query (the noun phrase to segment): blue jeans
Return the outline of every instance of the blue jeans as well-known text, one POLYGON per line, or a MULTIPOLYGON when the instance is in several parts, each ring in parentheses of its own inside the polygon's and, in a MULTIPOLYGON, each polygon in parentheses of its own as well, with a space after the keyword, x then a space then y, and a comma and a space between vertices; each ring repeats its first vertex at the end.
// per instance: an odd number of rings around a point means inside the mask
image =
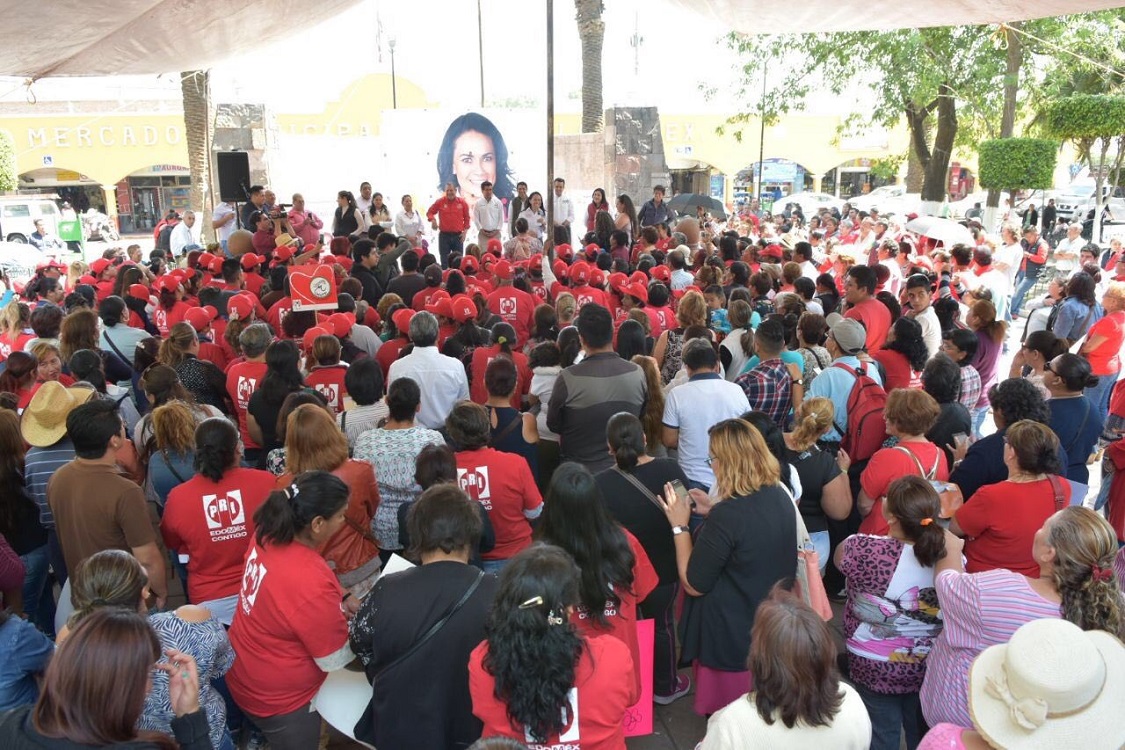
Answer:
POLYGON ((972 423, 972 434, 976 440, 982 437, 980 430, 988 415, 990 406, 982 406, 971 411, 972 423))
POLYGON ((928 729, 921 711, 919 693, 895 694, 883 694, 872 691, 856 683, 855 688, 860 695, 868 711, 872 726, 872 739, 869 750, 899 750, 901 733, 905 729, 906 749, 915 750, 928 729))
POLYGON ((1098 376, 1098 385, 1085 389, 1085 394, 1090 400, 1092 405, 1102 417, 1104 419, 1108 412, 1109 399, 1117 380, 1119 373, 1098 376))
POLYGON ((509 559, 503 559, 501 560, 482 560, 481 565, 482 568, 485 573, 493 574, 498 576, 502 571, 504 567, 508 564, 509 559))
POLYGON ((1038 279, 1038 273, 1031 275, 1026 275, 1019 281, 1011 298, 1010 311, 1013 316, 1019 313, 1026 293, 1035 285, 1038 279))
POLYGON ((819 571, 823 577, 825 570, 831 552, 830 535, 828 530, 823 531, 809 532, 809 536, 818 555, 819 561, 819 571))
POLYGON ((45 544, 19 557, 27 568, 22 591, 24 611, 31 622, 37 626, 43 633, 53 638, 54 634, 54 623, 55 605, 53 597, 47 588, 49 579, 49 564, 48 545, 45 544))

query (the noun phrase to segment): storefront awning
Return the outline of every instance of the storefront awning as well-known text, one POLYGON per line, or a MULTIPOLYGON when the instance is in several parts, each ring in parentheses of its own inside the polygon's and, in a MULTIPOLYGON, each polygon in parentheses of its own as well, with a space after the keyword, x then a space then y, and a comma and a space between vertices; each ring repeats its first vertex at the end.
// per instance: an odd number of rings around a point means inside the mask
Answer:
POLYGON ((670 0, 675 4, 710 17, 734 30, 748 34, 779 32, 826 32, 893 29, 953 25, 994 24, 1115 8, 1121 6, 1121 0, 935 0, 870 0, 861 6, 836 0, 808 0, 804 3, 752 2, 745 0, 670 0))
MULTIPOLYGON (((326 20, 359 1, 355 0, 320 0, 312 4, 303 0, 209 0, 200 3, 175 0, 95 0, 84 3, 62 2, 38 2, 24 23, 8 23, 0 27, 0 75, 23 76, 35 79, 51 76, 80 76, 126 74, 156 74, 205 69, 230 56, 288 38, 301 45, 301 31, 326 20)), ((284 60, 262 69, 284 70, 284 60)), ((366 35, 360 31, 354 38, 362 41, 366 35)))

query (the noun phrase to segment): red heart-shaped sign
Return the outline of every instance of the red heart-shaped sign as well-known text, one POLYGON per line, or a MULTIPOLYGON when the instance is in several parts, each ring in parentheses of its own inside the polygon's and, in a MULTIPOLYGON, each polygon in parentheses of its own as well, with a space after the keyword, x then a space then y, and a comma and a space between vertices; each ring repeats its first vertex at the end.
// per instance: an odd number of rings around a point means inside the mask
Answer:
POLYGON ((308 271, 293 269, 288 273, 294 312, 324 310, 334 310, 338 308, 338 296, 334 272, 330 266, 317 266, 308 271))

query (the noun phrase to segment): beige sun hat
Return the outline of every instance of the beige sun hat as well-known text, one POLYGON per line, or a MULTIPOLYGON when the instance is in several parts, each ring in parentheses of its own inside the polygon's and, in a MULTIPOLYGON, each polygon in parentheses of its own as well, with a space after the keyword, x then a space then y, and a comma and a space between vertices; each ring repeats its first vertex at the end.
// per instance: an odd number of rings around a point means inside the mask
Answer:
POLYGON ((1066 620, 1049 618, 1031 621, 1020 627, 1007 644, 990 647, 981 653, 973 663, 969 677, 969 705, 975 728, 993 747, 1008 750, 1055 750, 1061 748, 1081 748, 1085 750, 1117 750, 1125 745, 1125 721, 1121 718, 1125 703, 1125 645, 1114 636, 1104 631, 1085 631, 1066 620))
POLYGON ((31 399, 21 418, 21 432, 26 442, 35 447, 48 447, 60 441, 66 434, 66 418, 73 409, 89 400, 95 393, 93 389, 80 387, 68 388, 55 381, 49 381, 42 384, 31 399))

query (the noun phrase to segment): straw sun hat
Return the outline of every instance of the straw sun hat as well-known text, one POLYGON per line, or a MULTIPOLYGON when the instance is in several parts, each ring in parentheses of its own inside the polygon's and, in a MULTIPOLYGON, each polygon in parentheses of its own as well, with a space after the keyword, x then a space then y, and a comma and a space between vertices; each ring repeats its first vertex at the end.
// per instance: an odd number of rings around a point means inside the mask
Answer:
POLYGON ((49 381, 42 384, 30 401, 21 419, 21 431, 24 438, 30 445, 38 447, 48 447, 55 444, 66 435, 66 418, 73 409, 89 400, 96 393, 93 389, 82 387, 68 388, 55 381, 49 381))
POLYGON ((1121 718, 1125 703, 1125 646, 1109 632, 1083 630, 1065 619, 1037 619, 1020 627, 1008 643, 987 648, 974 661, 969 678, 969 703, 975 729, 994 747, 1006 750, 1039 750, 1080 747, 1086 750, 1114 750, 1125 746, 1125 721, 1121 718))

